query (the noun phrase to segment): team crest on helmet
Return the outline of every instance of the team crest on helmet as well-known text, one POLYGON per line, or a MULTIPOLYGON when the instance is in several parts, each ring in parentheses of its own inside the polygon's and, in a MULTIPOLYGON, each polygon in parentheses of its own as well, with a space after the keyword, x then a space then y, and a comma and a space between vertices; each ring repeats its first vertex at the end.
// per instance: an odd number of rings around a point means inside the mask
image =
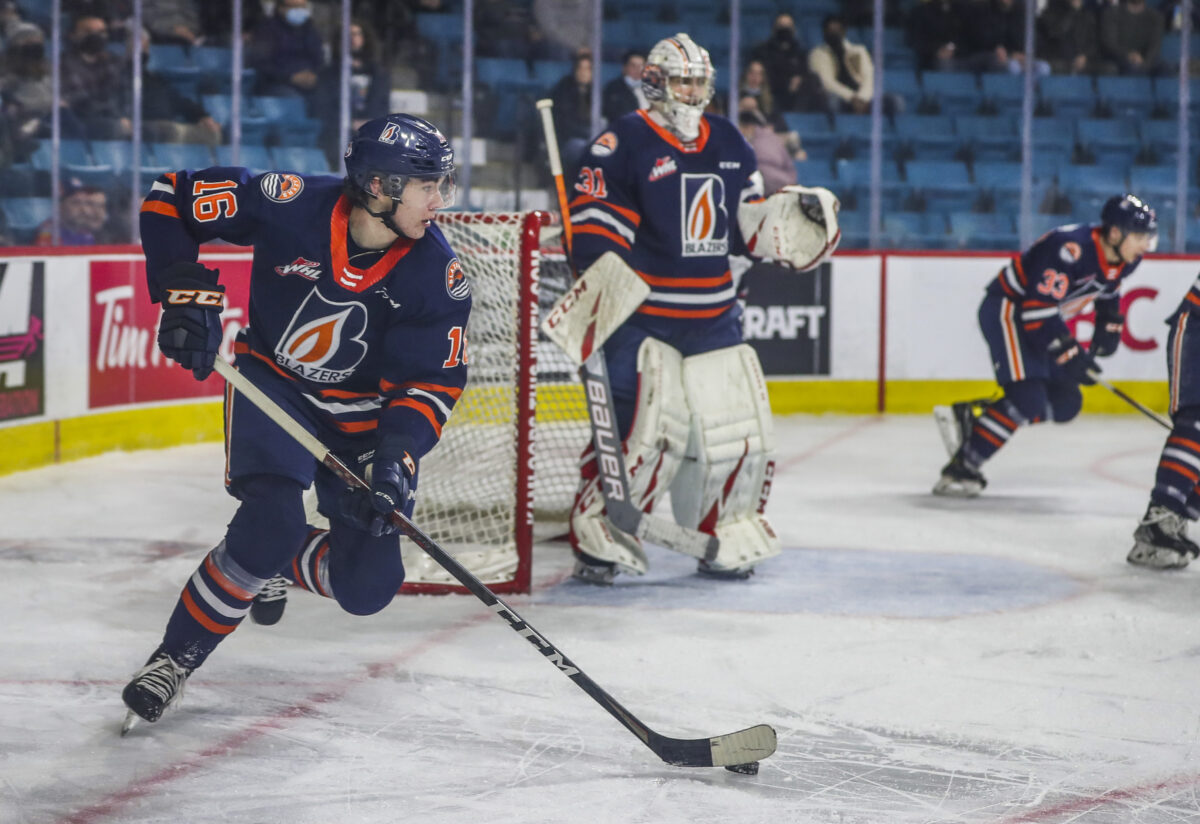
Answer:
POLYGON ((591 150, 591 154, 602 157, 611 155, 617 149, 618 141, 617 136, 612 131, 607 131, 599 136, 592 145, 591 150))
POLYGON ((380 142, 394 145, 399 135, 400 130, 400 126, 394 123, 388 122, 378 139, 380 142))
POLYGON ((468 297, 471 293, 470 283, 467 279, 457 258, 453 258, 446 267, 446 289, 450 297, 456 300, 462 300, 468 297))
POLYGON ((304 180, 296 174, 272 172, 264 175, 261 180, 260 187, 264 195, 269 199, 275 202, 282 203, 295 199, 304 189, 304 180))

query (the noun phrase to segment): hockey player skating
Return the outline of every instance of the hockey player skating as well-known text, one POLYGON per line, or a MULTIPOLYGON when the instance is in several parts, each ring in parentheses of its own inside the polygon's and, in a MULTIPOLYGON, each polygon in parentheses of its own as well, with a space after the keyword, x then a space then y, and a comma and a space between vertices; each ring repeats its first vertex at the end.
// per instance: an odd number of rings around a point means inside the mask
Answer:
POLYGON ((1200 326, 1192 326, 1192 319, 1200 316, 1200 277, 1198 277, 1169 321, 1167 356, 1172 430, 1162 450, 1148 507, 1133 535, 1135 542, 1127 557, 1128 563, 1158 569, 1175 569, 1184 567, 1200 553, 1200 547, 1187 536, 1187 524, 1200 516, 1200 388, 1200 326))
MULTIPOLYGON (((759 561, 780 553, 779 541, 762 513, 770 490, 772 426, 764 376, 752 348, 742 343, 742 322, 729 255, 752 255, 801 269, 812 268, 828 257, 838 242, 836 199, 828 190, 791 187, 765 201, 753 151, 732 122, 703 112, 712 96, 714 72, 707 52, 683 33, 656 43, 646 62, 642 85, 651 109, 624 115, 593 141, 583 157, 569 208, 574 268, 582 278, 570 295, 559 330, 582 362, 602 344, 619 441, 623 441, 629 504, 647 513, 668 489, 677 524, 718 537, 720 552, 699 562, 700 571, 721 577, 745 578, 759 561), (607 293, 614 303, 625 303, 621 312, 598 312, 587 296, 607 293)), ((593 445, 582 458, 582 479, 570 517, 570 542, 576 557, 575 576, 589 582, 610 583, 620 570, 643 574, 648 564, 638 537, 619 531, 605 515, 607 487, 593 445)), ((593 426, 610 426, 607 411, 592 410, 593 426)))
POLYGON ((935 494, 973 498, 987 485, 980 467, 1005 445, 1020 426, 1049 421, 1065 423, 1078 415, 1083 401, 1080 386, 1096 382, 1088 374, 1102 371, 1094 358, 1112 355, 1119 345, 1124 318, 1120 310, 1120 283, 1133 272, 1155 242, 1158 224, 1154 210, 1138 198, 1128 194, 1111 197, 1102 208, 1100 224, 1059 226, 1044 235, 1022 254, 1014 257, 989 285, 977 315, 1002 393, 999 399, 962 402, 934 409, 950 458, 933 490, 935 494), (1065 323, 1095 301, 1095 330, 1088 350, 1071 336, 1065 323))
MULTIPOLYGON (((471 305, 470 289, 456 256, 431 220, 454 199, 454 154, 446 138, 426 120, 397 113, 362 125, 346 150, 346 179, 220 168, 160 176, 142 205, 141 225, 150 295, 164 307, 157 341, 163 353, 203 380, 211 372, 221 338, 222 287, 217 272, 197 263, 198 243, 218 238, 254 247, 248 323, 236 342, 237 369, 304 424, 359 474, 367 473, 371 489, 351 491, 252 404, 226 391, 226 489, 241 501, 225 535, 188 580, 169 619, 162 642, 122 693, 130 712, 125 730, 139 717, 154 722, 181 693, 186 679, 251 610, 256 595, 280 575, 360 616, 378 612, 390 602, 405 577, 395 525, 385 516, 397 507, 411 515, 421 457, 435 445, 466 380, 465 332, 471 305), (307 526, 301 495, 313 483, 328 531, 307 526)), ((259 603, 263 623, 277 619, 282 601, 259 603)))

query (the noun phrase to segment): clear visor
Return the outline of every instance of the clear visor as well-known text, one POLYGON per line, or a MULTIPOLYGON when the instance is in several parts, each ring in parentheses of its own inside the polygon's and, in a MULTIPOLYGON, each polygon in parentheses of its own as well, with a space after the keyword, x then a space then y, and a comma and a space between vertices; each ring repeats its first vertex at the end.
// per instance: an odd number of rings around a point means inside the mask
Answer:
POLYGON ((456 173, 452 171, 447 174, 436 178, 421 178, 398 175, 387 175, 379 172, 374 175, 380 182, 380 195, 404 202, 408 205, 428 205, 439 197, 442 203, 441 208, 448 208, 454 204, 456 196, 456 173))

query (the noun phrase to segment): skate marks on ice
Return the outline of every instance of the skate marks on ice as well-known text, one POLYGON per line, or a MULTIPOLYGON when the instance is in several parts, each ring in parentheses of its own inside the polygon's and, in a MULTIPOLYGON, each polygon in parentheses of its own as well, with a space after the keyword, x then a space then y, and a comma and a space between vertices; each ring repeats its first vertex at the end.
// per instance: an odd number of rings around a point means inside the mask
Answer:
POLYGON ((921 618, 943 618, 1029 608, 1074 597, 1086 589, 1084 583, 1059 571, 1013 559, 983 555, 959 555, 934 552, 790 548, 759 566, 756 574, 746 581, 718 581, 696 574, 694 560, 651 548, 651 569, 645 576, 619 575, 613 586, 604 588, 570 579, 535 596, 539 604, 659 609, 689 609, 701 604, 705 610, 921 618))

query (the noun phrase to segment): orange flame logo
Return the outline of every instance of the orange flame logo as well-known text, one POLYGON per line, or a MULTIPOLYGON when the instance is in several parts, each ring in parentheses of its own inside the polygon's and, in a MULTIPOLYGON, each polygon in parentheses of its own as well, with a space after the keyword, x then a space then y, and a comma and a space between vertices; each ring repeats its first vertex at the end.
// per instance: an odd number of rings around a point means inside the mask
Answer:
POLYGON ((300 328, 285 345, 285 352, 297 362, 315 366, 320 366, 326 363, 336 350, 335 344, 340 338, 340 332, 350 313, 350 308, 333 316, 318 319, 300 328))
POLYGON ((690 240, 704 240, 711 239, 715 228, 715 207, 713 193, 713 182, 710 180, 705 182, 693 201, 690 207, 688 218, 688 232, 690 240))

